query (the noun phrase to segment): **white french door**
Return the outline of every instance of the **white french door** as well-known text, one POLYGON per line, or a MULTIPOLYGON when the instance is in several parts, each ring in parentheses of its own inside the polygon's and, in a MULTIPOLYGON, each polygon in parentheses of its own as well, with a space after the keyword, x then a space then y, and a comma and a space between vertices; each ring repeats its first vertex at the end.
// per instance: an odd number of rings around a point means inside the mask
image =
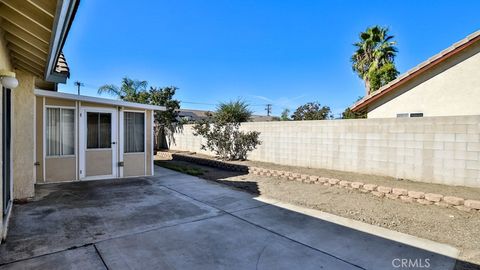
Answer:
POLYGON ((83 107, 80 111, 79 121, 80 125, 79 147, 80 151, 79 174, 81 180, 89 180, 113 178, 118 177, 117 163, 118 157, 117 111, 114 109, 103 108, 83 107))

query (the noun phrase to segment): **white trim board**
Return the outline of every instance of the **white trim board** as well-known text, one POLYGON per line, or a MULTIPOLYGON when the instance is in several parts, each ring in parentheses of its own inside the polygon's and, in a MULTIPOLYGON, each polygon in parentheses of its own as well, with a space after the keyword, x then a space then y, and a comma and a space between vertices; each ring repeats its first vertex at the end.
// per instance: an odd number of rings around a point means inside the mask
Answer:
POLYGON ((144 104, 123 101, 89 96, 78 95, 47 90, 35 89, 35 95, 38 96, 55 98, 87 102, 112 105, 116 106, 134 108, 151 110, 164 111, 167 109, 163 106, 160 106, 144 104))

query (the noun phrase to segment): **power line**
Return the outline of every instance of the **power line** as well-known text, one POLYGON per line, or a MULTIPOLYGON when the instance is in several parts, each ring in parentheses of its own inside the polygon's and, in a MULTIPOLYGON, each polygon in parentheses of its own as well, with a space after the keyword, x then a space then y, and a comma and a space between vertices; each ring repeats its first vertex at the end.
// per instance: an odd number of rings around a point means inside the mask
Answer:
MULTIPOLYGON (((205 105, 209 105, 216 106, 220 104, 221 103, 210 103, 200 102, 188 101, 184 101, 180 100, 181 103, 190 104, 205 105)), ((248 106, 262 106, 262 107, 267 105, 269 104, 248 104, 248 106)))
MULTIPOLYGON (((73 85, 77 87, 77 91, 79 95, 80 93, 80 87, 86 88, 89 89, 96 89, 100 88, 100 86, 92 85, 94 84, 84 83, 79 81, 75 81, 73 85)), ((216 106, 220 104, 220 102, 216 103, 201 102, 191 101, 186 101, 178 100, 182 103, 186 104, 203 105, 216 106)), ((272 104, 248 104, 248 106, 253 107, 262 107, 270 105, 271 108, 272 104)))

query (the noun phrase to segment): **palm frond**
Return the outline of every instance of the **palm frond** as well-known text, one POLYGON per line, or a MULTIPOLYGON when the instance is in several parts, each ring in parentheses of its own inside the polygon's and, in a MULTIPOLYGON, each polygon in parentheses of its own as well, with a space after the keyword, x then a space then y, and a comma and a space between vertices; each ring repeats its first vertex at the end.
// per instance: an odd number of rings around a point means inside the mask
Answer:
POLYGON ((97 92, 99 94, 107 94, 114 95, 120 97, 121 93, 118 87, 112 84, 107 84, 100 87, 99 88, 97 92))

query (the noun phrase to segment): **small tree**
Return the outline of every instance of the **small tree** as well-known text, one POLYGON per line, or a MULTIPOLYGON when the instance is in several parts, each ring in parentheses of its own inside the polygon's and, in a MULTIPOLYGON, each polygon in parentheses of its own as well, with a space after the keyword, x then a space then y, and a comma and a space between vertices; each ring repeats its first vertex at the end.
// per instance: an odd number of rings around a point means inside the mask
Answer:
MULTIPOLYGON (((174 136, 175 131, 182 126, 181 122, 177 121, 178 111, 180 107, 180 101, 173 98, 175 93, 178 88, 174 86, 159 88, 155 87, 150 87, 150 90, 148 91, 149 95, 150 104, 162 106, 166 107, 165 111, 155 111, 154 130, 154 136, 156 139, 157 144, 159 143, 159 137, 162 134, 171 141, 174 141, 174 136)), ((157 145, 158 149, 162 145, 157 145)))
POLYGON ((331 113, 330 107, 326 106, 321 106, 321 104, 317 102, 310 102, 305 104, 298 107, 292 116, 293 121, 294 120, 323 120, 333 118, 333 116, 331 113))
POLYGON ((225 103, 221 103, 214 114, 208 120, 204 120, 194 125, 194 135, 205 137, 206 143, 201 146, 201 150, 208 150, 213 152, 220 158, 226 160, 245 160, 248 153, 256 148, 261 143, 259 139, 260 132, 254 131, 246 132, 240 131, 240 123, 250 120, 252 112, 248 109, 248 105, 243 101, 238 100, 225 103))
POLYGON ((360 113, 352 111, 350 108, 346 108, 344 112, 342 112, 342 119, 360 119, 365 118, 367 117, 366 113, 360 113))
POLYGON ((285 108, 282 112, 280 118, 281 121, 288 121, 292 119, 289 118, 290 110, 287 108, 285 108))
MULTIPOLYGON (((349 107, 345 109, 343 113, 342 111, 342 119, 356 119, 367 118, 367 113, 365 112, 356 112, 352 111, 349 107)), ((362 96, 361 96, 357 98, 356 102, 357 102, 363 98, 362 96)))

